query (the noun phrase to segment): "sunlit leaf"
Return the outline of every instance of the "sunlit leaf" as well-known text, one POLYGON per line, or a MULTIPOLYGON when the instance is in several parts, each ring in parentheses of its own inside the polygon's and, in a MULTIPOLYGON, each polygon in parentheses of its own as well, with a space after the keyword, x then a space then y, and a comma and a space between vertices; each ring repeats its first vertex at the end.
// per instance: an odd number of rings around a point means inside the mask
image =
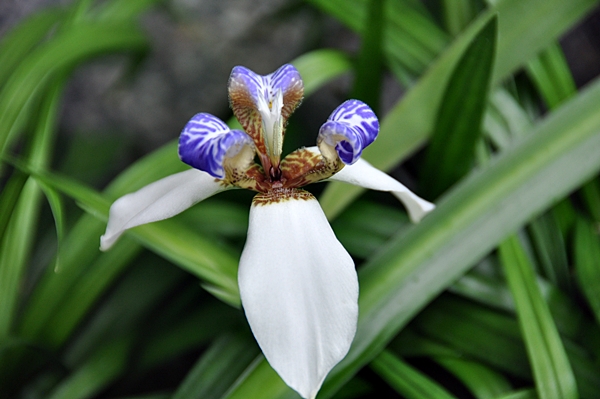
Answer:
POLYGON ((512 236, 500 245, 500 255, 505 273, 515 301, 520 324, 533 372, 537 391, 541 399, 551 398, 579 398, 573 372, 562 343, 548 309, 537 285, 532 265, 523 249, 516 236, 512 236))

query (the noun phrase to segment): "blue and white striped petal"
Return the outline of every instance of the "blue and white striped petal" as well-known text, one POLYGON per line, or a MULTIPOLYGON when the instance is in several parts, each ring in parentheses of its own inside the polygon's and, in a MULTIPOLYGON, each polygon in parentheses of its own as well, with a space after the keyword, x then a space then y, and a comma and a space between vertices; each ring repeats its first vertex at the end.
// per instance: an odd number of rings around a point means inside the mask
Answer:
POLYGON ((287 64, 270 74, 263 77, 244 67, 238 66, 234 67, 231 74, 229 84, 229 95, 232 108, 235 115, 248 135, 253 139, 265 169, 270 169, 264 163, 268 158, 271 165, 278 166, 282 149, 285 126, 288 118, 299 104, 303 96, 303 83, 299 73, 292 65, 287 64))
POLYGON ((225 164, 227 160, 235 161, 235 165, 230 165, 235 168, 245 169, 250 165, 254 156, 254 147, 252 139, 244 132, 240 130, 232 130, 220 119, 210 114, 200 113, 194 116, 186 125, 181 133, 179 141, 179 155, 181 160, 192 167, 203 171, 218 179, 222 179, 226 177, 225 164))
POLYGON ((317 142, 320 151, 326 158, 331 159, 337 155, 346 165, 352 165, 360 158, 362 151, 376 139, 379 131, 379 125, 378 118, 368 105, 358 100, 347 100, 337 108, 333 112, 320 129, 317 142))

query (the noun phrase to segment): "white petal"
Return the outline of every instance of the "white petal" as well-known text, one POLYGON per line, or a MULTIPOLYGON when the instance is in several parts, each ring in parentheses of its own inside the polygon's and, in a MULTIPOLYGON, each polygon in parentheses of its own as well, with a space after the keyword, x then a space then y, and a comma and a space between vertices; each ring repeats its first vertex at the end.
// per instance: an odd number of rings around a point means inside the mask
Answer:
POLYGON ((364 187, 368 189, 391 192, 395 196, 404 204, 408 211, 411 220, 416 223, 420 221, 424 216, 435 208, 435 205, 417 196, 399 182, 390 176, 376 168, 363 159, 359 159, 354 165, 347 165, 339 172, 332 176, 329 180, 341 181, 364 187))
POLYGON ((358 314, 358 281, 353 261, 335 236, 318 203, 310 194, 310 199, 291 199, 264 205, 255 200, 251 208, 248 238, 241 258, 238 277, 242 302, 251 329, 269 363, 287 384, 305 398, 314 398, 328 373, 347 353, 355 334, 358 314))
POLYGON ((114 202, 110 209, 106 232, 101 238, 101 250, 107 250, 113 245, 126 229, 144 224, 169 218, 187 209, 202 200, 227 188, 207 173, 196 169, 191 169, 167 177, 150 184, 133 193, 125 195, 114 202))

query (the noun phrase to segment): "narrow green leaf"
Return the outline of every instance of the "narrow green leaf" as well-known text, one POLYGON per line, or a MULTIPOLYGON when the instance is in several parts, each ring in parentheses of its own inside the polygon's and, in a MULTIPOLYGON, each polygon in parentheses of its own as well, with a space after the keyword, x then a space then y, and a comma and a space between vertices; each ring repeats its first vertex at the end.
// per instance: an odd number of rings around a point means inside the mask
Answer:
POLYGON ((257 346, 252 337, 247 334, 233 334, 229 333, 216 340, 200 358, 173 395, 171 399, 219 399, 222 395, 257 355, 259 351, 257 346))
POLYGON ((369 0, 367 22, 363 27, 361 48, 358 57, 354 84, 351 98, 355 98, 368 104, 377 113, 379 110, 379 100, 381 83, 383 68, 382 39, 385 25, 384 8, 387 0, 369 0))
MULTIPOLYGON (((467 359, 471 359, 509 374, 522 379, 529 379, 531 374, 517 321, 507 314, 448 295, 444 295, 429 306, 417 316, 411 326, 419 337, 429 338, 445 345, 467 359)), ((399 353, 405 355, 402 335, 394 341, 394 347, 399 348, 399 353)))
POLYGON ((397 208, 392 207, 365 201, 357 201, 348 208, 340 217, 333 221, 332 226, 339 240, 352 255, 366 259, 382 246, 390 237, 402 230, 409 228, 410 224, 406 215, 397 208))
POLYGON ((448 357, 438 357, 434 359, 460 380, 473 394, 478 399, 492 399, 511 390, 511 386, 507 379, 502 375, 493 370, 478 363, 467 360, 448 357))
POLYGON ((578 398, 577 388, 573 372, 564 348, 549 311, 543 299, 536 281, 532 266, 517 237, 512 236, 500 245, 500 255, 507 280, 514 297, 520 324, 534 376, 537 391, 541 399, 547 399, 554 398, 559 399, 578 398))
POLYGON ((40 193, 39 188, 33 180, 29 179, 24 186, 6 229, 3 239, 0 243, 0 339, 4 339, 9 336, 13 328, 19 298, 21 282, 23 281, 26 265, 30 255, 34 237, 33 231, 36 223, 40 202, 40 193))
POLYGON ((250 365, 225 394, 223 395, 222 399, 229 399, 266 398, 284 398, 297 399, 299 396, 287 386, 265 360, 261 353, 250 365))
MULTIPOLYGON (((46 198, 50 206, 54 221, 56 231, 57 245, 57 254, 60 253, 61 244, 64 236, 65 226, 65 217, 61 198, 59 193, 51 187, 39 181, 36 181, 46 198)), ((55 269, 59 268, 60 263, 58 255, 57 255, 55 263, 55 269)))
POLYGON ((600 183, 597 177, 585 184, 582 188, 582 195, 589 212, 594 220, 600 224, 600 183))
POLYGON ((474 3, 469 0, 443 0, 443 10, 444 24, 448 32, 453 36, 455 36, 461 32, 475 16, 474 3))
POLYGON ((528 74, 532 79, 549 109, 553 109, 563 101, 574 95, 577 91, 576 86, 559 43, 553 43, 538 56, 534 58, 527 63, 527 70, 528 74))
MULTIPOLYGON (((78 280, 67 292, 57 294, 61 300, 56 302, 56 306, 49 315, 45 316, 43 320, 43 325, 36 338, 38 342, 42 342, 49 347, 58 348, 71 336, 78 325, 86 316, 99 297, 106 291, 110 283, 115 281, 123 272, 126 266, 141 252, 142 248, 131 240, 124 239, 122 243, 117 243, 112 251, 102 254, 89 266, 78 280)), ((54 271, 58 274, 62 273, 61 264, 57 259, 57 267, 54 271)))
POLYGON ((546 277, 551 283, 560 288, 567 293, 571 291, 571 279, 564 240, 557 221, 553 213, 547 213, 532 222, 530 227, 533 241, 539 259, 539 263, 546 277))
POLYGON ((598 4, 597 0, 573 0, 566 2, 562 0, 499 0, 491 10, 498 12, 499 20, 499 34, 497 64, 494 73, 494 82, 499 82, 535 56, 541 51, 549 46, 565 32, 571 28, 577 21, 581 19, 598 4))
POLYGON ((447 86, 441 100, 439 109, 422 170, 420 182, 424 186, 426 197, 435 198, 471 170, 475 155, 475 146, 481 135, 481 127, 486 107, 494 60, 497 31, 497 18, 492 18, 473 39, 457 64, 449 79, 447 86))
POLYGON ((115 379, 125 368, 131 344, 129 340, 124 339, 116 340, 98 348, 95 354, 84 364, 70 375, 67 379, 60 383, 52 393, 46 398, 51 399, 84 399, 92 397, 106 387, 106 385, 115 379))
POLYGON ((600 242, 598 229, 586 221, 579 219, 576 225, 574 249, 576 273, 577 280, 594 314, 597 323, 600 325, 600 242))
POLYGON ((0 92, 0 154, 4 154, 10 141, 16 133, 16 128, 15 124, 29 102, 50 79, 54 73, 67 69, 94 55, 110 51, 126 51, 141 50, 146 48, 146 41, 138 27, 130 23, 124 24, 109 24, 90 23, 82 25, 76 25, 61 31, 49 41, 38 47, 30 54, 14 72, 0 92))
MULTIPOLYGON (((448 41, 448 35, 441 30, 423 8, 416 7, 414 2, 402 1, 388 1, 384 13, 386 18, 383 45, 384 50, 391 62, 405 72, 407 81, 420 74, 446 45, 448 41)), ((352 1, 340 0, 309 0, 315 5, 338 19, 356 32, 365 33, 368 22, 368 0, 356 0, 352 1)))
MULTIPOLYGON (((47 331, 46 327, 53 316, 60 307, 62 303, 67 301, 72 288, 83 275, 94 274, 88 267, 96 264, 96 259, 99 254, 98 247, 98 238, 106 227, 91 215, 85 214, 69 230, 61 245, 63 252, 59 255, 61 260, 59 268, 47 267, 28 300, 24 309, 22 318, 19 328, 19 335, 41 342, 47 331)), ((135 245, 132 241, 125 237, 126 244, 135 245)), ((78 316, 73 312, 74 317, 78 316)))
POLYGON ((199 309, 182 317, 179 312, 169 321, 164 321, 165 329, 149 339, 147 347, 139 360, 140 369, 148 369, 159 366, 166 361, 178 356, 205 346, 222 335, 224 331, 241 331, 247 329, 247 323, 240 311, 219 301, 210 301, 208 305, 204 302, 199 306, 194 302, 194 307, 199 309))
POLYGON ((135 17, 149 8, 157 4, 164 3, 166 0, 148 0, 126 1, 113 0, 111 1, 107 1, 100 5, 99 18, 108 21, 113 21, 130 19, 135 17))
POLYGON ((29 53, 35 46, 39 44, 53 26, 59 22, 64 15, 64 11, 57 8, 50 8, 36 13, 35 13, 23 21, 12 30, 5 35, 0 43, 0 86, 3 86, 9 75, 13 73, 17 66, 29 53))
MULTIPOLYGON (((13 198, 6 200, 9 206, 14 205, 13 211, 6 227, 2 226, 4 233, 1 237, 0 248, 0 337, 4 338, 12 331, 15 313, 25 272, 37 230, 36 225, 41 203, 41 192, 39 187, 33 179, 29 178, 20 191, 18 199, 14 203, 20 183, 11 187, 9 194, 13 198)), ((52 83, 41 104, 34 133, 27 149, 27 158, 29 163, 35 167, 44 167, 49 161, 56 125, 57 112, 63 88, 63 78, 52 83)))
POLYGON ((451 399, 456 398, 442 387, 421 372, 415 369, 387 350, 383 350, 371 363, 371 368, 393 387, 399 394, 408 399, 451 399))
POLYGON ((24 173, 20 171, 14 171, 12 175, 7 180, 0 194, 0 242, 2 241, 12 215, 24 186, 28 179, 28 176, 24 173))
POLYGON ((538 399, 538 397, 536 391, 532 389, 524 389, 522 390, 516 391, 511 393, 499 396, 495 399, 538 399))
MULTIPOLYGON (((61 353, 61 362, 71 370, 81 370, 92 359, 96 356, 98 349, 119 341, 125 341, 125 351, 130 351, 132 344, 144 350, 144 338, 147 333, 148 323, 167 298, 171 297, 185 277, 185 273, 178 268, 174 268, 167 262, 150 253, 146 253, 143 258, 128 271, 110 293, 94 311, 93 316, 78 332, 61 353)), ((124 370, 116 372, 111 378, 118 377, 124 370)))

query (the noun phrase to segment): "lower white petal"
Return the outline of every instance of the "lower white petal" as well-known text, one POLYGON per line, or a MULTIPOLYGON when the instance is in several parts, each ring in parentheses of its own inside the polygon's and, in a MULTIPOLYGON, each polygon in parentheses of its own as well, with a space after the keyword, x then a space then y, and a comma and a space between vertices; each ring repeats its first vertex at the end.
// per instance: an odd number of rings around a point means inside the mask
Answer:
POLYGON ((299 190, 294 190, 295 195, 275 202, 263 201, 265 197, 259 194, 255 199, 251 208, 248 237, 240 262, 238 278, 242 303, 247 318, 254 335, 269 363, 287 384, 306 398, 314 398, 328 373, 347 353, 355 334, 358 314, 358 281, 353 261, 334 234, 316 199, 309 193, 299 190))
POLYGON ((330 180, 341 181, 364 187, 368 189, 391 192, 395 196, 404 204, 408 211, 411 220, 416 223, 421 220, 424 216, 435 208, 435 205, 419 197, 399 182, 390 176, 376 168, 363 159, 360 159, 352 165, 347 165, 339 172, 328 179, 330 180))
POLYGON ((228 188, 213 177, 201 170, 191 169, 186 171, 171 175, 148 185, 133 193, 125 195, 114 202, 110 209, 106 232, 101 238, 101 250, 107 250, 115 243, 125 230, 144 224, 169 218, 185 210, 204 199, 228 188))

